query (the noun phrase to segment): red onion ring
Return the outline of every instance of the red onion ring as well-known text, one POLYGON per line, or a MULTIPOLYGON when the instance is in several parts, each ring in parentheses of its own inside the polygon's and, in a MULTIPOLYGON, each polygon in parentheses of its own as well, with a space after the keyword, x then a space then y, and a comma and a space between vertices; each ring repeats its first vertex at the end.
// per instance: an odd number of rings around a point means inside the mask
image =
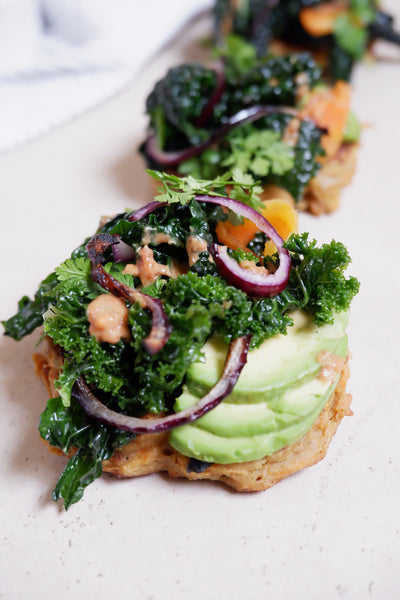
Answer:
POLYGON ((91 264, 91 278, 107 291, 114 295, 125 299, 132 303, 138 302, 141 307, 150 310, 152 314, 152 327, 148 336, 142 340, 142 344, 150 355, 154 355, 161 350, 169 339, 171 329, 168 318, 165 312, 161 301, 148 295, 127 286, 106 272, 103 265, 105 259, 103 255, 106 250, 119 242, 118 236, 105 233, 101 233, 94 236, 88 243, 86 247, 91 264))
POLYGON ((79 377, 74 384, 72 390, 72 395, 78 402, 86 413, 91 417, 101 422, 118 429, 138 434, 163 432, 193 422, 217 406, 232 390, 246 362, 251 336, 243 336, 231 341, 221 378, 211 389, 208 393, 193 406, 178 413, 158 418, 145 419, 128 416, 110 409, 96 398, 86 383, 83 376, 79 377))
POLYGON ((182 162, 198 155, 218 141, 228 133, 231 129, 259 119, 264 116, 276 113, 282 113, 297 117, 298 113, 296 109, 289 107, 269 106, 253 105, 255 106, 243 109, 228 119, 226 123, 213 132, 207 140, 195 146, 192 146, 179 151, 165 151, 159 148, 156 134, 149 137, 145 143, 145 150, 147 155, 155 162, 166 167, 177 166, 182 162))
POLYGON ((140 221, 142 219, 159 207, 163 205, 165 206, 165 203, 154 200, 151 202, 138 209, 129 216, 128 220, 132 222, 140 221))
POLYGON ((195 122, 195 126, 199 128, 203 127, 209 119, 212 113, 215 106, 219 101, 222 95, 223 91, 225 87, 225 74, 223 64, 218 64, 214 70, 215 70, 217 77, 216 85, 214 91, 205 107, 200 115, 195 122))
POLYGON ((235 287, 241 289, 251 296, 264 297, 270 297, 275 295, 283 290, 287 282, 278 271, 271 274, 261 274, 252 272, 250 269, 242 268, 235 259, 229 256, 227 252, 227 246, 219 246, 216 244, 211 244, 208 249, 213 256, 219 275, 235 287))
MULTIPOLYGON (((253 273, 248 269, 243 268, 227 254, 227 248, 213 244, 209 245, 209 250, 213 257, 220 275, 231 284, 251 295, 259 297, 270 297, 276 295, 286 287, 289 278, 291 267, 290 253, 283 247, 284 241, 267 219, 255 210, 239 201, 224 196, 196 195, 194 199, 200 202, 206 202, 221 205, 252 221, 260 231, 264 232, 277 248, 279 257, 279 266, 275 272, 263 275, 253 273)), ((153 201, 141 209, 147 215, 165 204, 163 202, 153 201)))
POLYGON ((279 266, 275 272, 265 275, 254 274, 248 269, 243 268, 227 254, 227 248, 213 244, 208 247, 215 261, 218 270, 223 278, 236 287, 251 295, 263 297, 276 295, 286 287, 289 278, 291 267, 291 260, 289 252, 283 246, 284 241, 274 228, 265 217, 252 208, 238 201, 226 197, 203 195, 195 195, 195 201, 217 204, 223 206, 252 221, 260 231, 264 232, 277 248, 279 257, 279 266))

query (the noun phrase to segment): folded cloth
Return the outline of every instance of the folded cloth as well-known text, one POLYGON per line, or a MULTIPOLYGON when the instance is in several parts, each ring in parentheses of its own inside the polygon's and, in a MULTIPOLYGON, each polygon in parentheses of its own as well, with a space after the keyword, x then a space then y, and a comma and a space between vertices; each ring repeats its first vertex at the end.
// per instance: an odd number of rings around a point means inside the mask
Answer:
POLYGON ((29 141, 103 101, 122 89, 129 83, 142 66, 192 18, 211 7, 212 0, 193 0, 186 2, 179 0, 147 0, 143 2, 128 0, 0 0, 0 152, 29 141))

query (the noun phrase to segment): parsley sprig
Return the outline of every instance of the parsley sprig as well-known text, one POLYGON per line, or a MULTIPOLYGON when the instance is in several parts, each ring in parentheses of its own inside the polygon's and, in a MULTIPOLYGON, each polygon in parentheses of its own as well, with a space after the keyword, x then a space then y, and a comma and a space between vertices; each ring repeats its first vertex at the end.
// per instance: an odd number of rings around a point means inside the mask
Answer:
POLYGON ((276 175, 282 175, 294 167, 294 152, 293 148, 283 141, 279 133, 266 129, 257 130, 257 129, 252 130, 248 136, 243 128, 232 132, 228 139, 231 149, 231 154, 222 162, 222 166, 239 169, 243 172, 249 172, 258 177, 267 177, 270 173, 276 175))
POLYGON ((190 175, 182 177, 158 171, 150 170, 146 171, 156 180, 162 185, 158 188, 159 193, 155 197, 156 200, 170 204, 179 203, 184 205, 189 203, 197 195, 227 195, 227 188, 229 188, 229 196, 246 204, 257 210, 261 210, 265 207, 260 199, 260 195, 262 188, 259 184, 250 174, 246 173, 237 168, 230 170, 212 180, 202 179, 198 179, 190 175))

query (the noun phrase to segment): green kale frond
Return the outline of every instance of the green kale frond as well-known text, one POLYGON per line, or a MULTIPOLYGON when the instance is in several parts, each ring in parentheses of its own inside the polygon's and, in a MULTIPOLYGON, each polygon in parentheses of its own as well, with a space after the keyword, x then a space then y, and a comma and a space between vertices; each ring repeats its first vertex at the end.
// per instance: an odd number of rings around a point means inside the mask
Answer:
POLYGON ((313 314, 313 318, 317 324, 328 323, 332 322, 335 313, 347 310, 354 296, 358 293, 359 283, 357 279, 351 276, 346 279, 344 272, 351 260, 346 247, 340 242, 333 241, 322 245, 318 248, 315 240, 309 241, 307 233, 291 235, 285 245, 292 255, 292 270, 289 283, 285 292, 292 294, 294 298, 302 304, 304 309, 313 314))
POLYGON ((55 273, 51 273, 40 285, 32 301, 28 296, 24 296, 18 303, 18 310, 16 314, 9 319, 1 322, 4 328, 4 334, 18 341, 33 331, 42 324, 43 320, 42 315, 49 307, 54 297, 54 289, 57 285, 58 280, 55 273))
POLYGON ((53 500, 64 499, 64 506, 67 510, 73 504, 80 500, 86 487, 102 474, 102 461, 108 459, 113 453, 115 449, 125 444, 136 436, 116 430, 89 419, 76 401, 66 408, 59 396, 48 401, 45 411, 41 415, 39 430, 41 437, 51 445, 59 448, 66 454, 75 449, 77 450, 70 459, 59 479, 52 495, 53 500))

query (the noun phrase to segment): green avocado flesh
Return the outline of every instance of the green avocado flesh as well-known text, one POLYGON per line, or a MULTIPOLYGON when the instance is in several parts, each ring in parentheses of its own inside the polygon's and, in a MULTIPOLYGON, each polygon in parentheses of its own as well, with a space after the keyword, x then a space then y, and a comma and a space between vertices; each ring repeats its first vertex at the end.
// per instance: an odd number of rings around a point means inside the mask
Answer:
MULTIPOLYGON (((293 326, 289 327, 286 335, 280 335, 266 341, 258 348, 251 352, 232 393, 224 402, 265 402, 266 396, 273 397, 295 384, 316 377, 321 366, 317 359, 319 353, 324 350, 336 353, 336 347, 345 334, 348 317, 343 313, 337 316, 333 324, 317 327, 307 314, 299 311, 293 314, 293 326)), ((206 361, 194 363, 189 367, 187 374, 187 389, 196 396, 203 396, 220 378, 228 348, 222 339, 214 338, 203 346, 206 361)))
MULTIPOLYGON (((221 404, 197 421, 173 430, 170 435, 170 444, 182 454, 208 462, 224 464, 257 460, 299 440, 312 426, 336 386, 340 373, 333 378, 318 377, 322 366, 318 359, 323 350, 344 359, 347 354, 347 337, 345 333, 348 318, 346 314, 337 315, 333 324, 317 327, 305 313, 299 312, 294 314, 294 325, 289 330, 287 335, 280 335, 268 340, 249 354, 247 362, 232 393, 221 404)), ((187 387, 174 406, 177 412, 192 405, 219 380, 228 347, 220 339, 212 338, 204 346, 205 362, 192 364, 187 387)))

